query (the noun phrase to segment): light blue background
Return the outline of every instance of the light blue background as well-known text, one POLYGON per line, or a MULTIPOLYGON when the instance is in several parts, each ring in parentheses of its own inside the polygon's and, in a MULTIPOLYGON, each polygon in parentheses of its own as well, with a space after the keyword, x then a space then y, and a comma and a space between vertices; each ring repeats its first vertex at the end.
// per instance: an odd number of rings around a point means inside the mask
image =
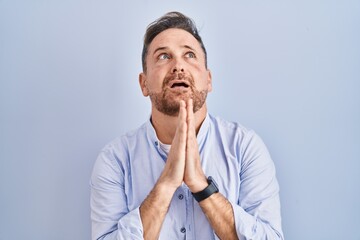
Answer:
POLYGON ((88 182, 93 164, 101 148, 113 138, 139 126, 150 116, 150 101, 142 96, 138 83, 138 74, 141 70, 140 59, 143 35, 147 24, 171 9, 182 11, 196 21, 208 51, 209 65, 213 75, 213 92, 209 95, 208 104, 211 113, 242 124, 257 131, 269 148, 276 166, 281 189, 283 229, 288 240, 319 239, 360 239, 360 60, 360 1, 281 1, 165 1, 75 0, 56 1, 34 0, 30 1, 0 0, 0 220, 0 239, 32 239, 37 240, 90 239, 89 194, 88 182))

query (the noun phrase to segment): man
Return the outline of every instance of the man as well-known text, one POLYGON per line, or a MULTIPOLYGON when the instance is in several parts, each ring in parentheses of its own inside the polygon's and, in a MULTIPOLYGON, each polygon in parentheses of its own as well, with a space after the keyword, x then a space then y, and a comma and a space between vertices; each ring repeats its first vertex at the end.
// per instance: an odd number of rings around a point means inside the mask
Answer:
POLYGON ((149 25, 145 34, 142 58, 143 71, 139 76, 139 82, 143 95, 150 97, 152 105, 150 119, 138 129, 115 140, 104 148, 96 161, 91 179, 91 199, 92 239, 195 239, 199 240, 218 239, 283 239, 280 214, 279 191, 274 165, 264 144, 256 134, 238 124, 215 118, 208 114, 206 104, 207 93, 212 90, 212 81, 211 74, 207 67, 207 55, 204 45, 192 20, 178 12, 171 12, 149 25))

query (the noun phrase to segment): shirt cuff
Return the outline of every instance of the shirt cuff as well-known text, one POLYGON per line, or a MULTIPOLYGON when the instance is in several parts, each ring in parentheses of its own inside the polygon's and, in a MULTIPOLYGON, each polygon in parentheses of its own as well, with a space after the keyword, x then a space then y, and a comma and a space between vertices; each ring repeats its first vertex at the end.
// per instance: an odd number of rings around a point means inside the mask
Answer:
POLYGON ((125 215, 118 221, 118 231, 124 234, 124 239, 131 239, 142 240, 143 238, 143 228, 139 210, 139 207, 136 208, 125 215))
POLYGON ((235 226, 238 237, 242 240, 243 239, 247 239, 251 238, 254 234, 254 231, 256 227, 256 221, 255 217, 246 212, 243 208, 238 205, 233 203, 234 202, 230 202, 232 206, 234 214, 235 226))

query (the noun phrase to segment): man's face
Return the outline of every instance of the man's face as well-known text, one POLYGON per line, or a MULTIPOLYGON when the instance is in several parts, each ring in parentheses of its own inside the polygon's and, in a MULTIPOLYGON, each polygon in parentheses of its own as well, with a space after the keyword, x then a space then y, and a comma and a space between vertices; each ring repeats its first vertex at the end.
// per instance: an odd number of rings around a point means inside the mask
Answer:
POLYGON ((207 94, 212 88, 210 71, 205 68, 205 55, 199 43, 191 34, 184 30, 171 28, 162 32, 155 37, 149 46, 146 61, 147 70, 139 76, 140 83, 144 96, 149 96, 154 107, 159 111, 170 116, 177 116, 179 109, 179 101, 192 98, 194 103, 194 112, 202 108, 205 102, 207 94))

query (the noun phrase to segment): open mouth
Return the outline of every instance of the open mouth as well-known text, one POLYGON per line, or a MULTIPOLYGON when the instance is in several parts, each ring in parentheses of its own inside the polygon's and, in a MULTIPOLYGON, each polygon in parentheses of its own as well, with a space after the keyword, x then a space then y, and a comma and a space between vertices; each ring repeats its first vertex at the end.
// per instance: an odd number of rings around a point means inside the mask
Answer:
POLYGON ((187 88, 190 86, 185 82, 176 82, 172 84, 171 87, 171 88, 175 88, 180 87, 187 88))

